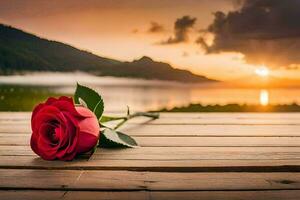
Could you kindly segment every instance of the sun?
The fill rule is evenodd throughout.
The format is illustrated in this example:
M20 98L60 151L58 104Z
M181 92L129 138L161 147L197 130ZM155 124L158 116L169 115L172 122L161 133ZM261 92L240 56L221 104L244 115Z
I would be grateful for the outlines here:
M269 69L267 67L263 66L255 69L255 73L259 76L264 77L268 77L270 73Z
M269 103L269 92L266 90L261 90L260 93L260 104L263 106L267 106Z

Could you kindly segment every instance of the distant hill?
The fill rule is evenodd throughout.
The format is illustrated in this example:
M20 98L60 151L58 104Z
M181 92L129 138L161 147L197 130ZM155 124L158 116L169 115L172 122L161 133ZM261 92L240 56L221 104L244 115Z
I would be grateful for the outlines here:
M108 76L127 77L162 80L169 80L187 82L205 82L214 81L202 76L196 75L186 70L174 69L170 64L154 61L148 57L142 57L141 59L130 62L122 62L117 60L101 57L86 51L80 50L69 45L60 42L44 39L12 27L0 24L0 74L9 74L18 73L26 71L82 71L92 73L101 76Z

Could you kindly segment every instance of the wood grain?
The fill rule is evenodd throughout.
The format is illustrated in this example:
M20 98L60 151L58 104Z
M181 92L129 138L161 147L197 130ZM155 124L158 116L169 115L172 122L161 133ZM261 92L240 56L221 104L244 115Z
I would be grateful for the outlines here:
M300 124L300 113L259 113L261 114L256 113L160 113L160 118L156 120L150 120L144 117L135 118L127 122L133 124L147 123L148 124L166 124L164 125L173 124L181 125L206 124L217 124L222 125L235 124L239 125L264 124L276 125L285 124L295 125L296 124ZM23 124L30 123L31 113L27 112L16 113L12 113L0 112L0 124L13 124L11 123ZM112 114L115 116L122 116L125 114Z
M289 147L300 147L300 137L188 137L158 136L150 137L138 136L133 137L138 143L142 147L227 147ZM26 146L30 145L30 134L22 134L4 133L0 133L0 146Z
M1 200L48 200L63 199L64 193L66 192L62 191L49 191L45 190L40 191L32 190L0 190L0 194ZM89 195L85 197L89 198Z
M166 191L172 190L193 191L226 190L289 190L300 189L300 173L212 173L187 173L153 172L110 171L99 171L61 170L30 170L0 169L0 189L48 189L71 190L134 190L141 191L145 190Z
M277 118L266 119L244 118L222 118L220 119L208 118L160 118L155 120L151 120L147 118L143 118L142 117L138 118L135 118L128 121L127 124L137 124L160 125L169 125L173 124L180 125L300 125L300 118L289 118L285 119ZM10 120L0 119L0 125L26 125L30 123L30 119L12 120ZM109 122L108 125L114 125L117 123L115 122Z
M106 160L175 160L227 160L225 159L232 160L244 159L247 160L278 160L282 159L293 160L300 160L300 147L291 147L287 148L281 147L257 147L253 148L249 147L179 147L175 148L171 147L137 147L139 148L116 149L99 149L93 154L93 159ZM31 156L35 155L29 146L0 146L0 156Z
M43 160L37 156L0 156L0 168L5 169L46 169L51 170L55 169L74 170L121 170L140 171L173 172L300 172L300 160L212 160L140 160L115 160L89 159L91 160L77 158L71 162L55 161L47 161Z
M225 118L246 118L267 119L276 119L280 118L285 119L298 119L296 118L300 119L300 113L295 112L295 113L286 112L278 113L253 113L249 112L245 113L227 112L226 113L220 112L221 113L216 112L212 113L205 113L197 112L193 113L183 112L175 112L173 113L164 112L160 113L160 118L188 118L186 117L193 118L212 118L216 119ZM0 112L0 119L9 120L30 119L31 115L31 112ZM122 116L125 114L123 113L112 113L106 112L105 115Z
M198 136L202 136L209 137L207 136L230 137L230 136L241 137L254 136L259 137L282 136L300 136L300 125L242 125L191 125L150 125L146 124L142 125L138 125L128 124L121 128L120 130L132 136ZM25 133L29 134L31 131L30 126L26 125L22 126L6 125L0 125L0 133Z
M173 199L190 199L239 200L243 199L268 200L300 200L300 113L291 113L260 114L254 113L162 113L160 119L151 122L146 118L138 118L131 121L125 126L121 130L136 138L141 147L132 149L98 149L91 158L84 157L78 158L71 162L55 161L44 161L32 152L29 145L30 133L30 113L8 113L0 113L0 199L88 199Z

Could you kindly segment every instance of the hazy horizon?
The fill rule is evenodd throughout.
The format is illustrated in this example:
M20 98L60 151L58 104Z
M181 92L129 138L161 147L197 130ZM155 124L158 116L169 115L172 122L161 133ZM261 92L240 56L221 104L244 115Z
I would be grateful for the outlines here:
M48 96L65 95L69 96L73 94L76 86L76 82L93 88L102 94L106 105L106 111L111 112L126 112L127 106L136 111L150 110L169 109L176 107L186 106L190 104L209 105L218 105L225 106L229 104L248 105L260 105L262 110L277 105L285 105L300 104L300 95L299 97L300 88L275 88L241 87L227 86L222 83L205 83L193 84L156 80L147 80L130 78L102 77L80 72L46 72L36 72L20 75L0 76L0 101L1 103L0 110L31 110L32 106ZM23 98L20 102L18 98Z

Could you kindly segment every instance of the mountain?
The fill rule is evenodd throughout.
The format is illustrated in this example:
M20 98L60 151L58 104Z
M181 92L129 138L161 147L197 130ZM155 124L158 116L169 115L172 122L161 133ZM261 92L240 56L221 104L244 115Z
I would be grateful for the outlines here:
M142 57L141 59L130 62L123 62L98 56L89 52L81 50L60 42L44 39L34 35L12 27L0 24L0 74L9 74L18 73L26 71L81 71L87 72L101 76L107 76L128 77L149 79L166 80L189 82L205 82L214 81L202 76L196 75L186 70L175 69L170 64L155 61L148 57Z

